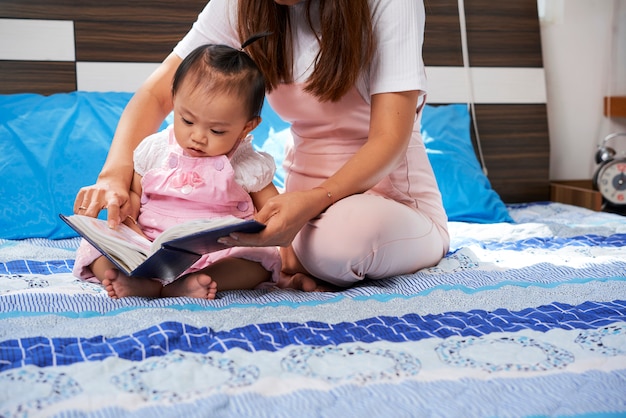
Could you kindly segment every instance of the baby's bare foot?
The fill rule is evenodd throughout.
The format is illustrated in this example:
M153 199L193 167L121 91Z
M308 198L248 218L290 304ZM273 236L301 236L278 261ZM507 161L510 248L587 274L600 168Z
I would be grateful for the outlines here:
M127 276L115 269L110 269L105 272L105 278L101 281L110 298L116 299L124 297L135 296L147 297L154 298L159 296L162 286L160 282L154 280L142 278L130 277Z
M180 278L162 288L161 295L163 297L179 297L183 296L211 300L215 299L217 291L217 283L211 279L209 275L202 273L193 273Z

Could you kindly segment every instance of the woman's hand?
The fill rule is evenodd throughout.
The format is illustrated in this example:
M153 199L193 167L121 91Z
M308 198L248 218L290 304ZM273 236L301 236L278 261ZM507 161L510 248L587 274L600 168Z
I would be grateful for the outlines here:
M228 237L221 238L219 242L231 246L278 246L285 247L289 246L299 231L306 223L324 210L328 205L328 197L323 190L319 189L285 193L271 198L257 214L256 220L267 225L262 232L254 234L235 233Z
M129 200L129 192L133 175L133 151L145 137L157 131L162 121L172 109L171 85L174 73L182 60L172 52L164 61L150 76L137 91L130 100L120 118L106 161L95 185L83 187L78 193L74 205L74 212L79 214L96 217L102 209L107 208L108 227L114 228L125 220L127 216L134 216Z
M74 203L74 213L93 217L97 217L101 210L107 208L107 213L108 227L115 228L130 214L131 208L129 203L129 188L123 180L111 178L113 179L99 179L96 184L81 188L78 193Z

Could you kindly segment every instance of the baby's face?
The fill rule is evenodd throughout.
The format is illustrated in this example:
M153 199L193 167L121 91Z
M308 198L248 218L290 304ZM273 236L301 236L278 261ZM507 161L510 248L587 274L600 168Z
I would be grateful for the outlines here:
M214 94L209 97L203 89L191 89L184 82L173 99L174 109L174 132L177 141L187 155L194 157L208 157L228 154L242 138L246 136L253 126L245 111L245 104L241 98L231 94L222 93Z

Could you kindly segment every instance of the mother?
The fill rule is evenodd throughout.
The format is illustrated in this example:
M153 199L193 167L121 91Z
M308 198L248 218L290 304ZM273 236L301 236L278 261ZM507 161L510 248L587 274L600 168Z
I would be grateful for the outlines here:
M95 185L80 189L74 207L87 207L83 214L95 216L103 206L107 206L109 223L112 227L125 218L132 170L132 152L141 139L155 131L172 108L171 89L173 74L183 58L198 45L209 43L226 44L235 47L255 33L269 31L273 34L245 49L265 73L269 104L285 120L291 123L293 141L285 152L285 192L271 200L257 215L257 219L268 224L261 234L232 236L224 240L226 244L253 246L281 245L283 281L280 285L309 291L324 289L324 282L343 288L366 278L377 279L411 272L436 264L446 253L449 243L446 217L437 185L420 134L421 109L425 101L426 83L424 66L421 55L425 16L423 2L415 0L211 0L201 13L190 31L134 95L121 117L108 157Z

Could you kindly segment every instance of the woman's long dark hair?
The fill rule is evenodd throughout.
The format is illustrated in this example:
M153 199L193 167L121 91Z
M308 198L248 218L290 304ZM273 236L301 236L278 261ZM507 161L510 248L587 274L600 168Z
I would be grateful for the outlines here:
M374 47L371 11L367 0L304 0L307 18L311 26L311 9L314 4L319 4L321 32L318 37L320 44L320 50L315 62L315 68L307 81L305 90L324 101L337 101L354 86L362 69L367 67L371 61ZM291 41L291 26L288 7L276 4L273 0L238 0L238 30L240 39L248 39L252 34L267 30L274 34L249 46L247 50L264 74L269 92L280 83L293 81L293 51Z

